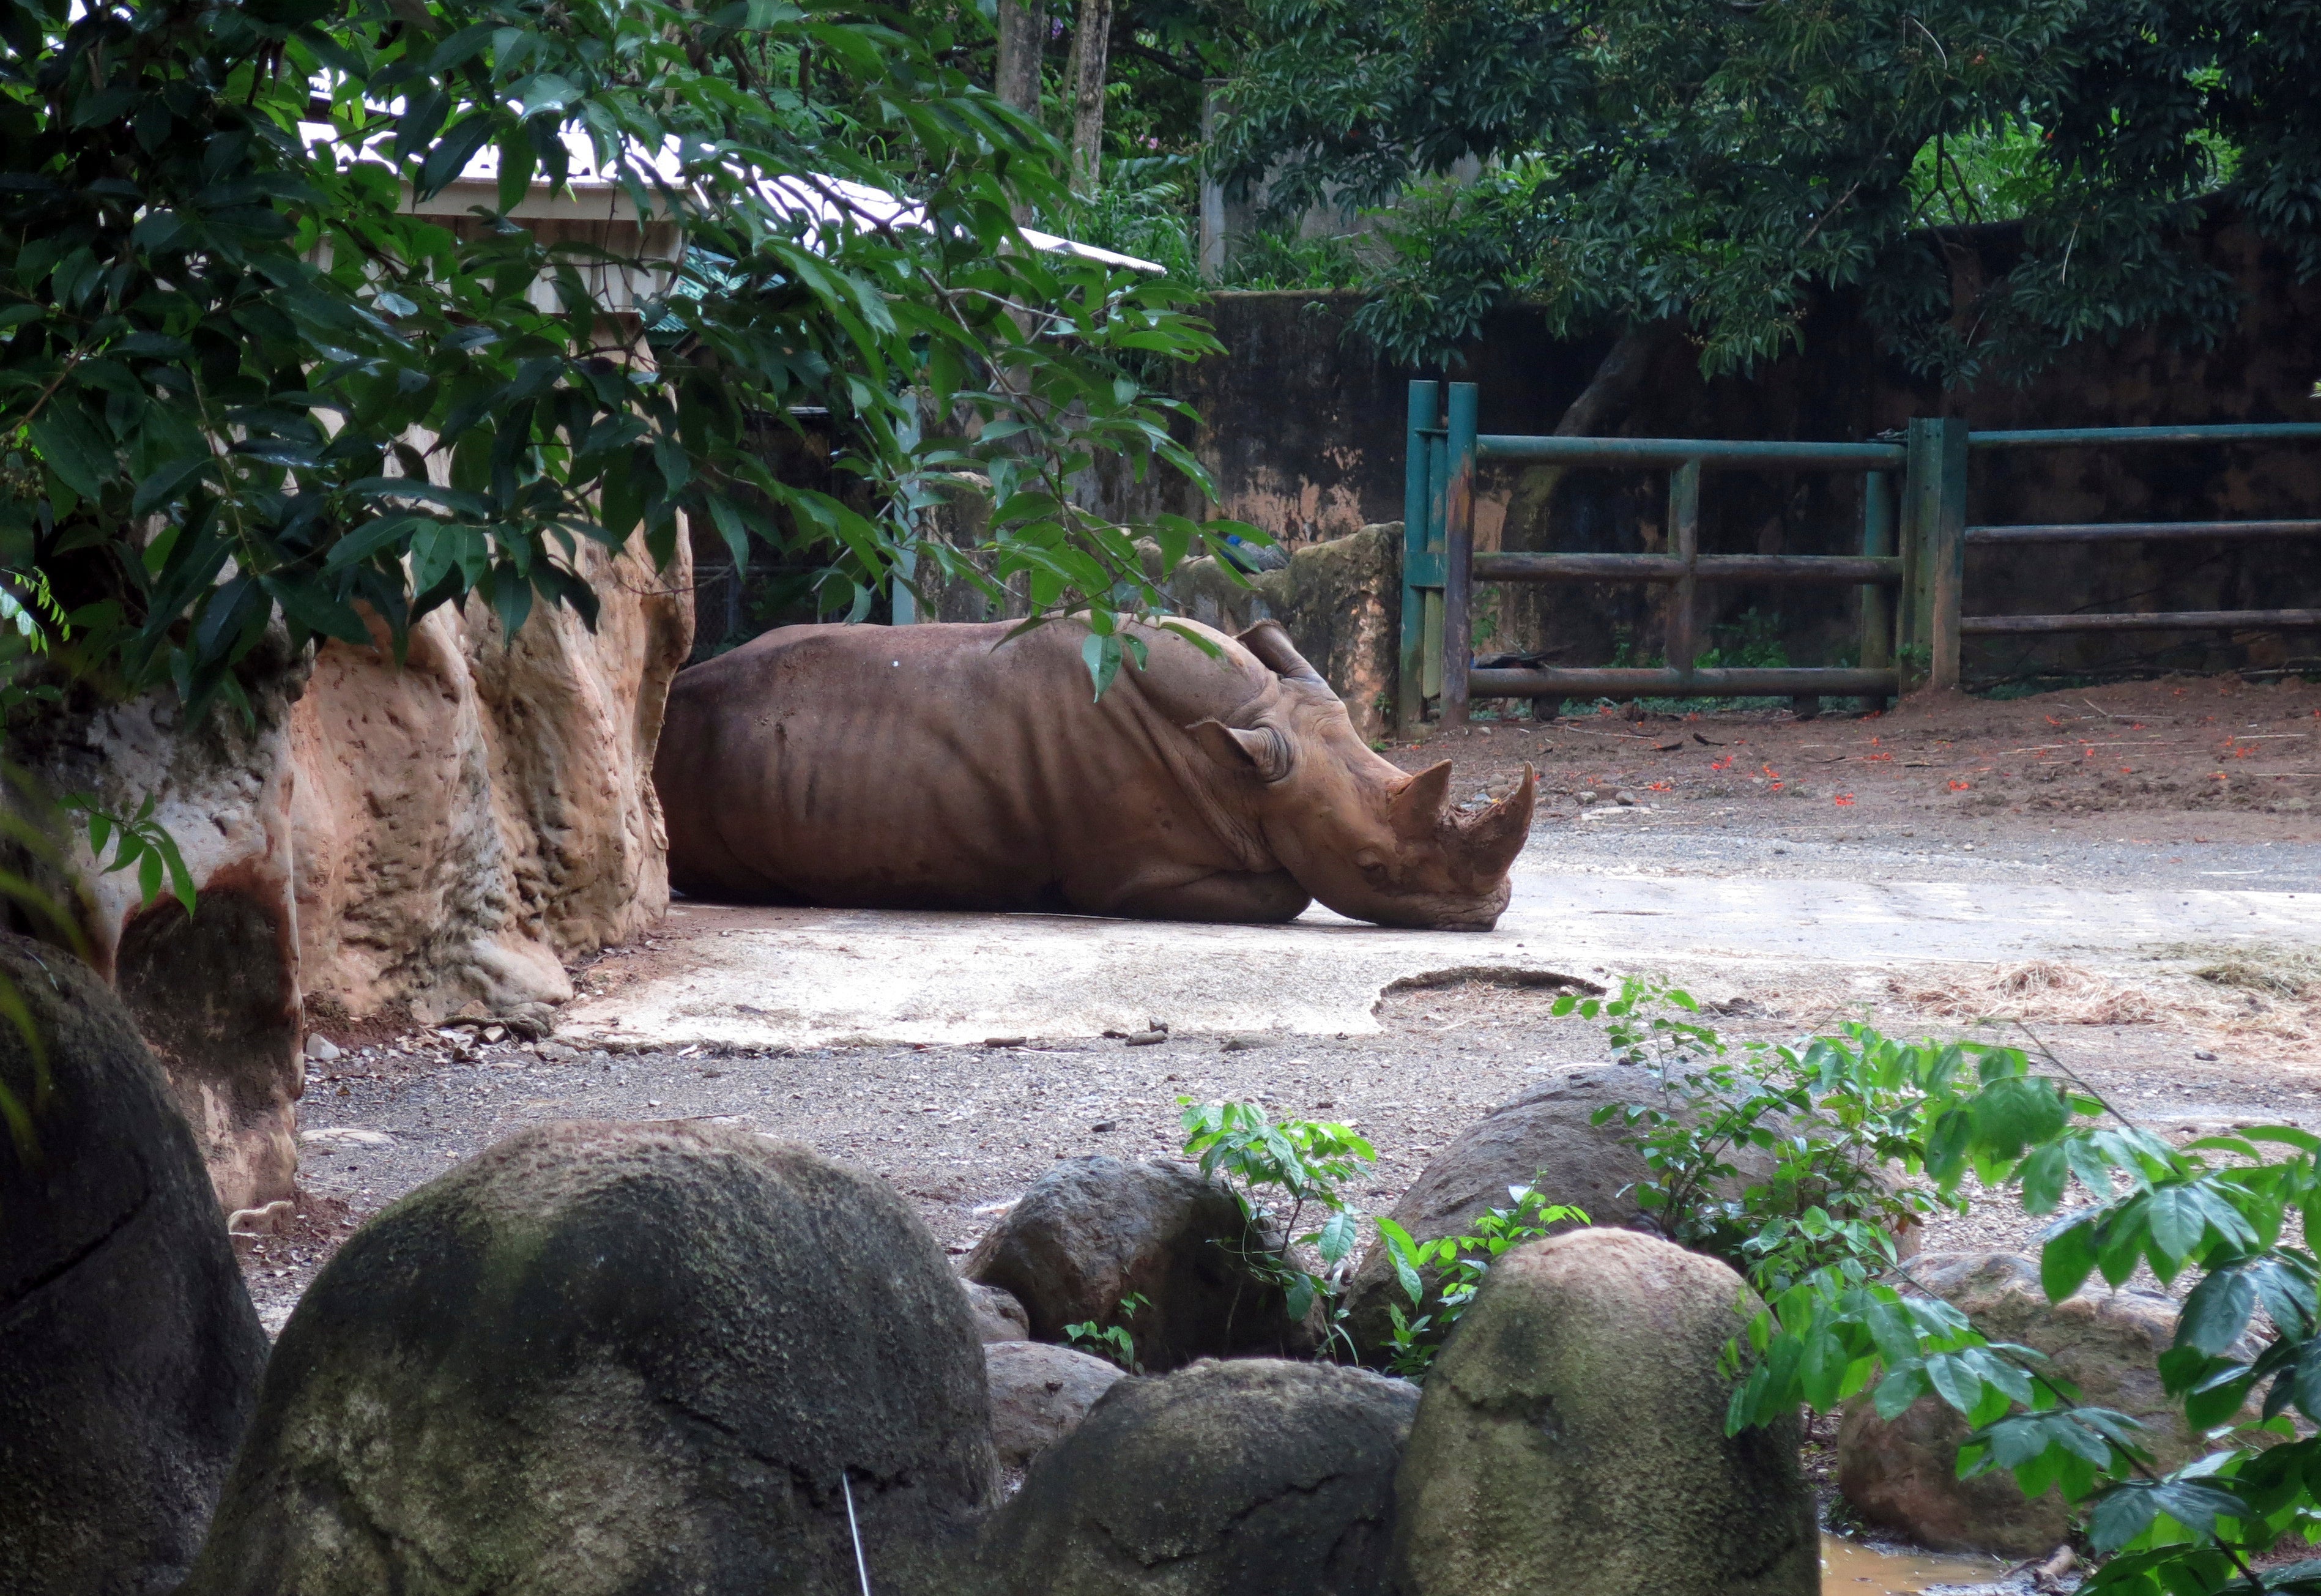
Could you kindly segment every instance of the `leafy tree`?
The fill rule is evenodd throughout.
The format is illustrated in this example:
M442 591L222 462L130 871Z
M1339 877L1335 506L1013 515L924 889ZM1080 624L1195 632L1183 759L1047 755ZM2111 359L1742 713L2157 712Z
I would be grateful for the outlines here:
M1868 316L1915 369L1952 382L2030 376L2075 342L2142 324L2213 341L2237 312L2233 286L2190 248L2208 203L2236 205L2309 276L2321 265L2321 118L2303 87L2321 53L2321 14L2244 0L1840 0L1812 5L1698 0L1252 0L1253 48L1232 92L1239 113L1219 158L1242 180L1275 167L1274 197L1292 208L1329 192L1365 204L1402 203L1399 249L1357 325L1404 360L1438 360L1509 298L1536 300L1559 332L1616 328L1655 341L1689 335L1707 373L1743 369L1797 346L1808 306L1831 290L1858 290ZM2019 252L1993 263L1976 223L2019 219ZM1444 178L1469 157L1486 163L1472 183Z
M684 515L715 526L740 555L749 533L824 552L824 602L856 617L907 559L991 587L1022 572L1042 608L1084 612L1099 638L1092 666L1117 660L1116 613L1152 603L1135 536L1072 504L1065 483L1100 450L1201 472L1167 432L1172 408L1125 376L1120 356L1188 359L1214 345L1170 287L1025 248L1008 214L1011 194L1060 203L1054 144L951 65L942 25L760 0L702 10L642 0L429 5L415 0L172 0L135 9L5 0L0 33L0 568L44 571L74 616L75 638L51 655L125 689L172 679L195 707L240 692L234 671L279 616L293 639L395 637L433 606L480 597L512 634L538 600L594 609L575 562L581 539L669 560ZM561 189L581 157L615 180L636 213L675 222L687 248L665 301L631 317L608 297L609 265L650 272L658 263L539 237L505 220L535 178ZM978 562L913 529L930 472L988 471L997 497L989 559ZM858 495L812 493L774 477L760 441L805 406L826 407ZM403 196L440 191L487 150L498 155L498 205L458 229L409 214ZM1172 563L1209 534L1174 517L1148 531Z

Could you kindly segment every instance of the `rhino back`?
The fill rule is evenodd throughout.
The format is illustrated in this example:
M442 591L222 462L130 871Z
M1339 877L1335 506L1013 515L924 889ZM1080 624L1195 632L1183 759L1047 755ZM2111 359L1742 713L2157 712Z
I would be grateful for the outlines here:
M1125 670L1100 701L1093 698L1078 625L1058 624L1008 640L1007 624L785 627L677 677L654 772L669 825L672 884L699 895L859 906L1084 908L1137 859L1215 856L1216 868L1247 869L1246 849L1219 837L1215 788L1182 726L1206 716L1227 716L1263 691L1270 675L1229 642L1216 661L1174 639L1155 638L1149 670Z

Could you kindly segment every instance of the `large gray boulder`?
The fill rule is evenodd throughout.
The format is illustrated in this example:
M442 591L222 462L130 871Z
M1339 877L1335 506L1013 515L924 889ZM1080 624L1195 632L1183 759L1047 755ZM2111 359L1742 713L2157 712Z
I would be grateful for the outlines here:
M985 1344L995 1450L1001 1467L1012 1475L1020 1474L1033 1460L1078 1427L1096 1401L1126 1375L1115 1363L1070 1348L1025 1340L1000 1340Z
M1641 1227L1642 1217L1630 1189L1648 1170L1619 1125L1594 1126L1590 1117L1606 1105L1660 1101L1662 1090L1652 1072L1637 1067L1609 1065L1585 1068L1544 1081L1468 1126L1428 1163L1389 1215L1420 1243L1467 1233L1482 1213L1508 1205L1510 1187L1535 1185L1553 1202L1581 1208L1597 1227ZM1389 1304L1415 1316L1382 1246L1373 1242L1349 1286L1347 1328L1357 1347L1370 1357L1390 1342Z
M857 1591L842 1478L848 1482L881 1596L953 1591L952 1546L992 1495L993 1471L982 1349L942 1249L904 1199L878 1180L732 1126L578 1123L527 1129L397 1203L346 1242L288 1320L187 1596L374 1596L378 1591L755 1596Z
M1731 1384L1717 1371L1722 1348L1743 1327L1746 1287L1727 1266L1652 1236L1593 1228L1526 1245L1501 1256L1433 1366L1397 1483L1395 1567L1401 1596L1816 1596L1821 1573L1813 1499L1798 1462L1799 1431L1794 1418L1727 1436L1723 1424Z
M45 1596L137 1596L173 1590L190 1565L255 1400L268 1351L197 1146L122 1004L72 955L0 933L0 985L23 1002L42 1049L37 1061L16 1026L0 1018L0 1093L30 1120L20 1136L0 1115L0 1592Z
M1069 1323L1124 1324L1133 1336L1136 1361L1149 1373L1164 1373L1205 1356L1308 1355L1318 1339L1311 1325L1289 1318L1282 1291L1253 1275L1242 1260L1249 1248L1269 1245L1269 1237L1250 1236L1237 1199L1226 1187L1184 1168L1093 1156L1061 1163L1033 1184L976 1247L961 1271L969 1280L1012 1293L1028 1314L1032 1339L1062 1343ZM1125 1318L1118 1307L1133 1292L1149 1304Z
M1027 1596L1385 1596L1395 1472L1417 1401L1414 1387L1359 1370L1271 1359L1199 1363L1166 1377L1117 1382L1069 1436L1033 1464L1024 1487L994 1522L988 1563L996 1588Z
M2093 1288L2058 1303L2048 1303L2034 1260L2008 1254L1947 1253L1921 1255L1909 1267L1911 1283L1960 1309L1988 1339L2025 1345L2049 1355L2057 1373L2080 1388L2084 1401L2139 1418L2147 1427L2144 1439L2163 1469L2182 1465L2207 1450L2162 1391L2156 1361L2172 1345L2179 1304L2156 1291ZM1956 1475L1957 1454L1971 1427L1954 1409L1929 1396L1890 1421L1880 1419L1867 1393L1846 1405L1838 1435L1839 1491L1866 1520L1934 1549L2029 1557L2048 1552L2068 1538L2070 1514L2057 1492L2028 1500L2003 1470L1961 1481Z

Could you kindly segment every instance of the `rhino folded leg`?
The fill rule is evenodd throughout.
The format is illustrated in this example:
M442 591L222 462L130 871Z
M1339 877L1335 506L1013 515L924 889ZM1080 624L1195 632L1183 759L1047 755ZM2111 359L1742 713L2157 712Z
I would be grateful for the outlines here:
M1256 872L1220 871L1183 883L1137 888L1120 898L1110 911L1125 917L1235 923L1282 923L1295 918L1309 906L1310 897L1287 871Z

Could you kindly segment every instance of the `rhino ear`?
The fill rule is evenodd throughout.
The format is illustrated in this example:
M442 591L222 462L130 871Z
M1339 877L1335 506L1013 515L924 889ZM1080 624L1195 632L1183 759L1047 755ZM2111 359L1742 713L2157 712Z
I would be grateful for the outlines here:
M1232 727L1214 719L1204 719L1187 729L1213 761L1228 771L1252 772L1268 784L1288 776L1295 762L1288 739L1270 725L1252 730Z
M1388 805L1388 820L1397 837L1415 843L1434 833L1449 795L1452 764L1447 759L1406 780L1392 791Z
M1535 807L1536 772L1527 762L1518 789L1462 824L1461 834L1469 863L1478 875L1495 878L1508 870L1525 844Z
M1236 634L1234 641L1249 650L1258 660L1280 678L1327 688L1327 683L1308 661L1300 655L1285 629L1275 620L1266 619Z

